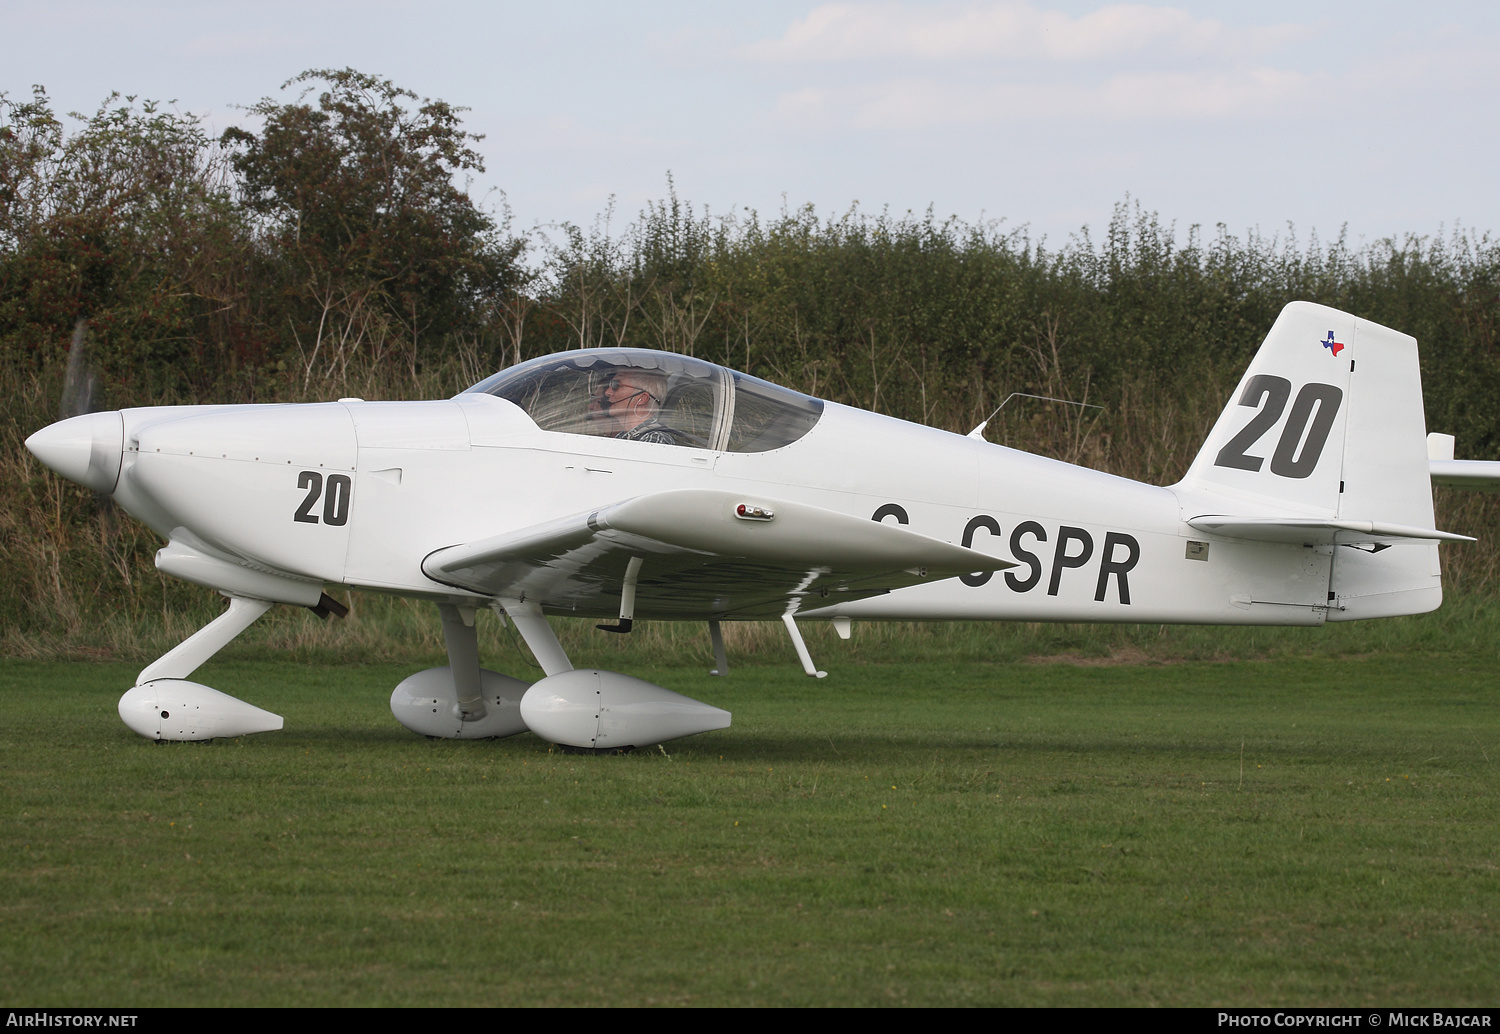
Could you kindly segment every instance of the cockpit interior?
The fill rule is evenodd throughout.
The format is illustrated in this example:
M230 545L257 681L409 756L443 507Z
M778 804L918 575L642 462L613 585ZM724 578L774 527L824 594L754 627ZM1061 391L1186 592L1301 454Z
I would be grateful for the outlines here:
M466 393L488 393L520 406L541 429L559 433L635 439L642 442L735 453L767 452L791 444L807 434L823 414L823 401L693 357L642 349L595 349L556 354L524 362L502 371L469 388Z

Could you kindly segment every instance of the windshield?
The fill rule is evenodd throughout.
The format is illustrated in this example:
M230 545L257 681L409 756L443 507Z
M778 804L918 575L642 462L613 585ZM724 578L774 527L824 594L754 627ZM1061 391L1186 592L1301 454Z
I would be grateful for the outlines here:
M805 435L822 415L823 401L690 357L641 349L603 349L570 352L532 360L500 372L470 388L467 393L485 393L504 398L522 408L543 430L730 452L764 452L787 445Z

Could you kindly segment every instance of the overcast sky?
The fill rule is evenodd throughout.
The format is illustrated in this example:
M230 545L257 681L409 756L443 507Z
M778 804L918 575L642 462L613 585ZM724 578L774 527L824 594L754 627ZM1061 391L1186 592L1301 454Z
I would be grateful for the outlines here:
M1234 231L1334 235L1345 225L1354 241L1453 228L1499 229L1500 5L1432 0L1423 3L1211 2L1106 5L1070 0L951 3L603 3L317 2L238 4L0 0L5 40L0 89L17 98L43 83L59 109L93 111L112 90L175 103L218 130L245 117L234 107L281 94L279 85L305 68L350 66L462 107L488 166L473 192L504 190L519 226L592 222L615 196L618 222L632 219L646 200L663 197L669 170L681 197L721 212L740 205L775 214L785 203L835 215L853 205L1002 220L1060 244L1085 223L1098 233L1126 195L1178 225L1226 223Z

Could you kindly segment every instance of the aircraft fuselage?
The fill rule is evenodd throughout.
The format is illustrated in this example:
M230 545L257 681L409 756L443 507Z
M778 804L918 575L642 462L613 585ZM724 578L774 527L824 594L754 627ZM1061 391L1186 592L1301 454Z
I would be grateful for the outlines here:
M827 609L810 599L801 615L874 619L944 619L1319 624L1327 613L1332 547L1214 540L1186 525L1178 493L876 414L830 404L817 425L801 439L776 451L738 454L542 431L512 404L488 395L466 395L452 401L216 407L125 411L125 454L115 498L165 537L191 537L209 548L292 577L380 591L445 599L467 594L425 576L420 563L432 551L659 491L703 487L810 504L850 515L899 523L927 535L1011 559L1017 567L914 586ZM610 616L562 595L541 601L549 612ZM642 609L641 618L703 618L704 613Z

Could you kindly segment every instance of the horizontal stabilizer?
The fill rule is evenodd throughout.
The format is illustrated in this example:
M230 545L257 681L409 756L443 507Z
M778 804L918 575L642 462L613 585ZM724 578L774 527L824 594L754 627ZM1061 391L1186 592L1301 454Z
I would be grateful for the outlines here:
M1337 544L1370 543L1400 544L1407 542L1455 541L1473 542L1472 537L1414 526L1372 521L1307 518L1257 518L1222 516L1200 516L1186 521L1190 526L1201 531L1249 540L1298 544Z
M1450 460L1429 460L1432 484L1480 491L1495 492L1500 491L1500 461Z
M1500 491L1500 462L1492 461L1455 460L1455 436L1443 433L1433 432L1427 435L1427 448L1431 484L1477 491L1495 492Z

